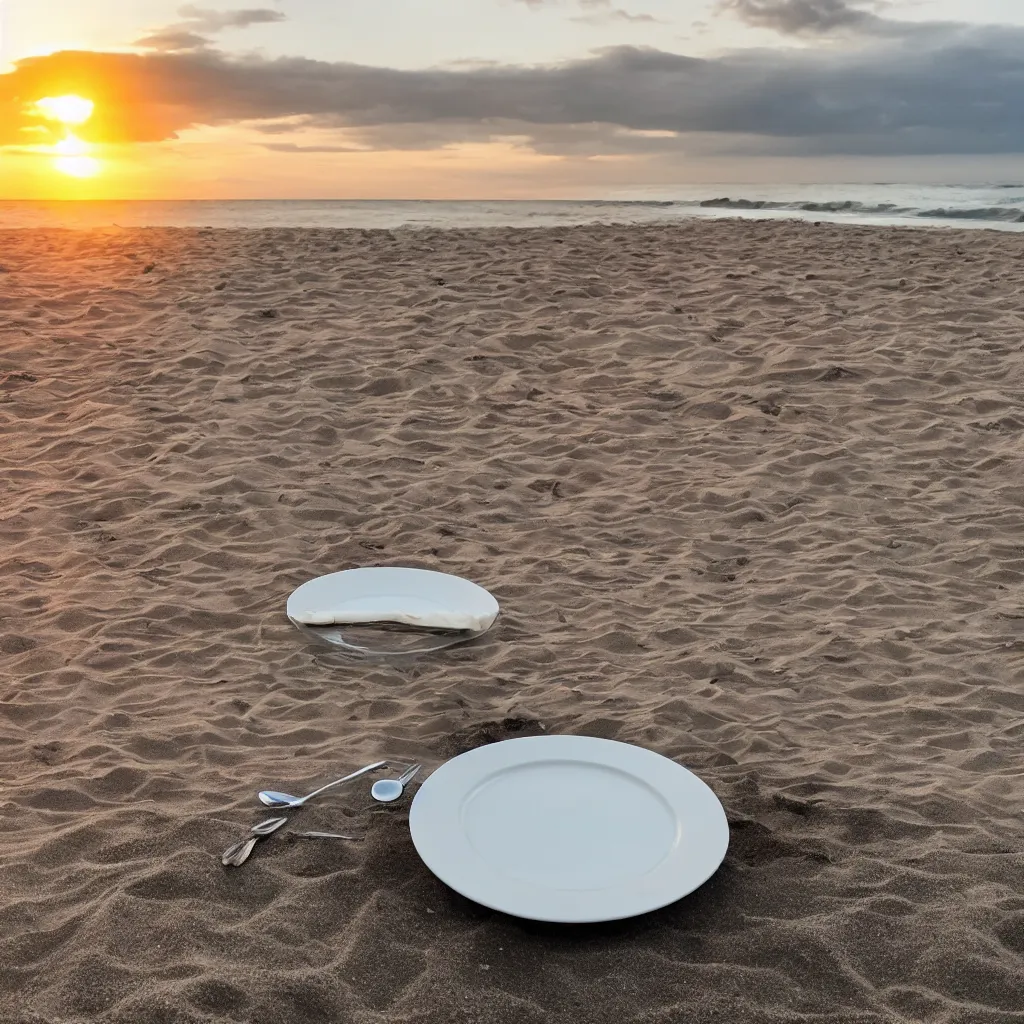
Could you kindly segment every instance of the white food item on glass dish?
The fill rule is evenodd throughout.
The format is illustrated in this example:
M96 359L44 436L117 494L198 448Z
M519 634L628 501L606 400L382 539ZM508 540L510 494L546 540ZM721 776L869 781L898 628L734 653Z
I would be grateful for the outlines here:
M468 580L436 571L395 567L370 567L341 571L308 581L293 592L287 601L287 616L294 622L308 626L386 623L402 624L425 629L483 632L492 625L500 610L497 602L489 592Z

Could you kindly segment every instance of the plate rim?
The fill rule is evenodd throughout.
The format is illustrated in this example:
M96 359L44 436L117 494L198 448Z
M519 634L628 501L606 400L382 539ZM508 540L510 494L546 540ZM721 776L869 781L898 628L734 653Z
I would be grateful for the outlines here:
M678 762L648 748L618 740L575 734L546 734L541 736L515 737L471 749L439 766L418 788L410 807L409 822L413 844L424 865L445 885L481 906L522 919L565 924L584 924L620 920L646 914L677 902L705 884L719 870L728 850L730 837L727 815L718 796L704 780ZM498 748L511 753L517 749L535 753L499 767L482 764L476 780L501 770L559 755L549 747L553 741L560 741L564 748L577 747L577 754L602 750L635 760L649 758L648 765L681 781L682 789L671 794L670 804L680 824L679 801L698 795L696 809L711 829L711 843L702 851L703 867L680 886L642 898L649 876L678 867L683 848L680 841L662 863L627 884L615 884L592 890L570 890L574 895L564 898L565 903L585 902L584 892L605 893L634 889L639 890L633 906L611 912L597 908L578 910L557 909L545 912L533 907L514 908L515 898L504 900L475 887L478 878L467 883L454 875L459 865L448 867L437 862L436 822L432 831L423 814L450 813L442 804L440 812L430 807L436 788L450 772L465 768L473 758L502 758ZM566 890L546 890L532 883L507 880L508 889L530 890L536 897ZM472 780L469 785L452 789L447 799L459 807L473 788ZM610 762L592 756L578 759L606 765ZM460 830L462 849L473 849ZM633 771L634 776L650 786L650 780ZM449 840L441 840L442 848Z

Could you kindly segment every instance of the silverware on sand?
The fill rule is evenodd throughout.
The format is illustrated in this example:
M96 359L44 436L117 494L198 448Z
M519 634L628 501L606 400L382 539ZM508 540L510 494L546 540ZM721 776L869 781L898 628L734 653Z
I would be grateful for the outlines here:
M300 807L314 797L336 786L388 765L386 759L366 766L342 778L336 780L302 797L298 797L281 792L265 790L258 793L258 798L263 804L273 807Z
M406 786L422 768L422 764L415 764L410 767L396 779L378 779L371 788L371 795L376 801L384 803L393 802L401 797Z
M268 836L288 822L286 817L270 818L250 828L250 837L233 844L224 851L221 860L223 866L241 866L249 857L259 840Z
M259 792L258 798L266 806L284 808L298 808L313 798L336 786L395 763L382 759L341 778L333 781L301 797L277 791L267 790ZM221 861L224 866L239 867L248 859L260 839L270 835L288 822L284 816L265 820L252 827L247 838L233 844L222 853ZM377 802L388 803L401 798L405 787L423 767L420 763L406 767L398 778L377 780L371 788L371 795ZM364 837L323 831L288 832L296 838L358 840Z

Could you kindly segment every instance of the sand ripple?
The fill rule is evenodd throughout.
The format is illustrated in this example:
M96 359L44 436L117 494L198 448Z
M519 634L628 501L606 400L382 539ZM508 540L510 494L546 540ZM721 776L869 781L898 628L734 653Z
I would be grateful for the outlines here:
M1018 288L1024 237L725 221L683 226L446 232L0 232L0 423L4 487L0 563L0 752L5 776L0 880L0 1021L21 1024L247 1022L685 1024L1013 1024L1024 1021L1024 448L1024 321ZM216 855L260 817L252 795L263 784L302 788L384 754L437 763L483 742L545 730L611 737L650 746L700 772L727 805L734 840L724 868L693 897L649 917L609 927L562 929L519 923L470 904L433 881L414 855L403 814L339 798L305 811L306 825L365 828L363 844L267 841L243 871L222 871ZM466 574L494 591L505 612L485 641L404 666L355 666L307 645L282 617L286 594L312 574L363 564L413 564Z

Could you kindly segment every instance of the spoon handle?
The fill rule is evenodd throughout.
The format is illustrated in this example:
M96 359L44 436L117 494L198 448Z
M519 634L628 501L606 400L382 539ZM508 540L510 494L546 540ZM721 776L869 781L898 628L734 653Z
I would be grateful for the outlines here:
M363 837L345 835L327 832L313 831L307 832L293 832L289 834L299 838L324 839L334 839L357 840Z
M303 798L303 802L312 798L320 794L333 787L354 779L385 766L389 763L385 759L366 766L340 779L334 781L308 794Z
M417 763L409 767L397 780L400 785L404 786L414 778L422 768L422 764Z
M251 828L250 831L252 835L263 837L268 836L287 823L288 818L284 817L277 817L264 820Z

